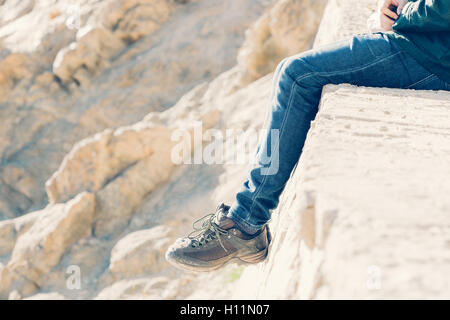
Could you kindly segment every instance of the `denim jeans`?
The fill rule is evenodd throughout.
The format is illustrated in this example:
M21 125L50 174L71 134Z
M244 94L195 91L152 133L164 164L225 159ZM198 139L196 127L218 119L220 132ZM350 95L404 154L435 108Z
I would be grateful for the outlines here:
M257 149L254 164L249 173L248 179L244 182L241 190L237 193L235 201L228 213L229 217L245 230L252 231L260 229L270 218L272 209L276 208L281 194L294 167L299 159L311 122L317 114L323 86L330 84L338 84L347 83L360 86L435 90L450 90L450 85L422 67L406 52L383 33L355 35L352 39L309 51L284 59L278 66L274 74L274 80L269 116L265 125L266 132ZM263 172L272 166L279 169L273 172ZM277 133L277 140L271 135Z

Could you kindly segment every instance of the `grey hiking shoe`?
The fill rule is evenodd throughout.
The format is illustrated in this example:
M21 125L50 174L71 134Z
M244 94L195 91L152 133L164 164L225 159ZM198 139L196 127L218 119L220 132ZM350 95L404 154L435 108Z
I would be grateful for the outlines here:
M229 262L248 263L256 263L265 259L268 253L268 249L271 239L270 232L267 226L263 227L260 231L252 235L240 231L235 225L233 221L225 216L229 207L223 204L218 207L216 212L208 215L193 223L194 231L186 237L178 239L166 252L166 260L176 267L193 271L209 271L217 269L223 266ZM195 226L200 223L200 227Z

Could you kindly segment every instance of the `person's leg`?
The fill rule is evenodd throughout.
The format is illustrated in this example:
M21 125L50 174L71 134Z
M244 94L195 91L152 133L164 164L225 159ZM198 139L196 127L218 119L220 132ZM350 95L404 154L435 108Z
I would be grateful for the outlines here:
M273 97L270 103L271 116L268 123L267 133L257 150L255 165L250 171L249 177L244 183L241 191L237 193L235 202L226 215L237 223L240 228L249 233L259 230L270 218L270 211L278 206L279 198L292 171L300 156L311 122L317 113L322 90L325 85L347 83L360 86L443 90L449 90L449 85L427 71L398 46L381 33L354 36L351 40L341 42L315 50L311 50L284 60L279 64L274 75Z
M267 122L267 134L261 142L256 155L256 165L251 169L249 177L236 197L236 202L231 209L223 204L217 208L215 213L207 215L194 224L194 232L184 238L177 240L166 252L167 261L179 268L197 271L206 271L216 269L235 259L251 263L256 263L266 258L271 237L269 230L265 225L270 217L270 210L278 205L278 199L300 155L311 122L316 115L323 86L327 84L349 83L362 86L431 89L448 89L448 85L426 71L404 52L381 34L355 36L351 41L341 42L321 49L309 51L284 60L279 66L274 76L273 96L270 102L270 117ZM273 148L274 152L266 153Z

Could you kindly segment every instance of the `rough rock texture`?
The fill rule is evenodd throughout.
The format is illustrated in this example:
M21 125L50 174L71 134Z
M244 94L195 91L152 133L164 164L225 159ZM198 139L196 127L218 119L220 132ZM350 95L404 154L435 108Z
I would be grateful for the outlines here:
M300 0L283 0L275 3L275 5L265 12L261 17L246 33L246 41L239 52L238 59L239 64L245 66L246 70L244 81L251 82L273 71L278 63L285 57L298 53L312 45L321 17L317 12L321 12L325 6L327 1L323 0L312 0L308 1Z
M422 299L427 298L448 299L450 295L449 270L450 221L448 217L450 199L445 196L450 188L449 179L450 148L447 141L450 130L450 93L407 90L360 88L342 85L329 87L324 90L318 115L312 126L300 162L285 191L279 208L274 213L274 239L268 261L260 265L247 268L241 278L237 298L288 299ZM364 29L368 1L335 1L329 2L316 43L321 44Z
M50 293L45 293L37 294L26 298L23 300L65 300L65 297L58 293L54 292Z
M171 138L174 129L170 129L169 125L159 124L145 120L130 127L120 128L113 132L109 130L80 142L74 148L64 160L60 168L46 184L48 195L51 203L62 202L85 190L96 192L97 206L94 230L95 235L99 236L108 235L126 226L131 215L147 195L169 178L175 166L171 158L171 152L176 143ZM198 118L206 129L213 125L218 119L218 112L214 110L202 115ZM180 116L177 120L187 123L186 130L191 130L188 119L184 120ZM177 129L182 129L178 125Z
M95 209L95 199L93 195L85 192L64 204L57 204L49 207L42 211L32 226L18 237L8 263L2 271L0 281L0 296L6 296L13 288L26 295L32 293L41 286L46 274L50 272L52 268L58 264L62 256L65 252L73 243L81 238L89 237L91 233L91 226Z
M121 239L117 243L111 251L111 255L109 268L112 273L125 275L134 276L149 272L159 271L160 268L166 264L163 258L160 254L170 244L171 238L169 234L170 229L165 226L158 226L150 229L138 231L130 234Z
M271 1L267 0L206 0L196 1L152 0L87 0L77 1L55 0L6 0L0 2L0 116L2 123L0 130L0 219L12 218L44 207L48 200L43 184L58 168L65 155L70 152L74 144L107 128L113 129L134 124L151 111L163 111L177 102L182 95L204 81L209 81L235 64L236 54L242 43L245 31Z

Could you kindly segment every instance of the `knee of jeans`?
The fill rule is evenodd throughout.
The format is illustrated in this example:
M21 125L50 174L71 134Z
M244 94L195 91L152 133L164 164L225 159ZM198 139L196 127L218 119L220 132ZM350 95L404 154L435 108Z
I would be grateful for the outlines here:
M298 79L300 77L309 73L311 68L308 67L308 62L307 55L303 54L295 55L287 58L282 61L279 66L282 73L290 77L294 80Z

